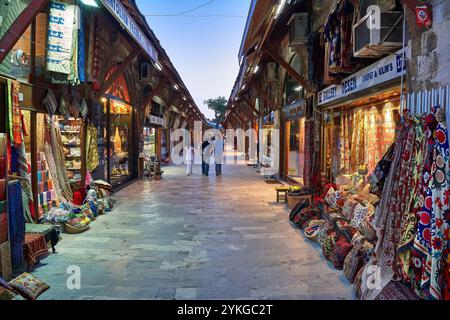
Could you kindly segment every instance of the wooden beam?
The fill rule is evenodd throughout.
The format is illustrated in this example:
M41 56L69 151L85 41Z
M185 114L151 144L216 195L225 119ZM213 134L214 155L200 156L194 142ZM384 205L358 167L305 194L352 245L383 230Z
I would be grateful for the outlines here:
M251 85L257 92L257 93L266 103L267 104L273 108L276 107L275 103L257 84L253 83Z
M258 115L259 115L259 112L253 104L244 96L243 95L242 100Z
M144 108L151 102L153 98L159 94L165 87L169 79L167 77L163 76L163 77L155 88L145 99L142 105L142 108Z
M270 56L280 65L286 70L288 74L289 74L306 89L313 92L317 91L307 82L307 81L304 77L297 73L297 71L292 68L289 64L289 63L284 60L275 50L266 45L263 48L266 53Z
M0 63L2 62L18 41L29 26L33 21L39 12L42 11L49 1L50 0L34 0L29 2L30 3L15 20L3 37L0 40Z
M235 117L234 118L238 121L239 126L241 126L242 128L243 123L242 119L239 117L241 117L234 108L229 109L231 110L231 115Z
M116 69L112 75L107 79L105 81L102 86L100 90L101 94L104 94L111 86L117 79L133 61L139 54L139 53L143 50L139 48L135 48L127 57Z
M254 118L255 117L252 111L247 108L243 105L242 104L238 104L237 107L246 117L249 117L245 120L250 120Z

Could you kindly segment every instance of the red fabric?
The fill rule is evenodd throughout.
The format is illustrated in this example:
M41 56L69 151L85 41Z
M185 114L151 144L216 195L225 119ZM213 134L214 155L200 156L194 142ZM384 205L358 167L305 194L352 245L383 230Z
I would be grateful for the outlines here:
M80 191L76 191L75 193L74 191L73 198L73 203L78 206L81 206L83 204L83 200L82 193Z
M27 265L31 268L42 259L48 256L49 253L48 248L44 235L38 234L26 234L25 236L24 251L24 255L27 261Z

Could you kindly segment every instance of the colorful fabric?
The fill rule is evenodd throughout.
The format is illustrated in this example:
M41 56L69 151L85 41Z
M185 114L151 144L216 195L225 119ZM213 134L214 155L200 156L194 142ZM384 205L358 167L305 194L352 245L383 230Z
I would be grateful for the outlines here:
M25 235L24 252L24 256L26 261L29 268L32 268L36 264L42 259L46 258L49 254L48 248L45 239L44 235L40 234L33 234L29 233Z
M444 110L440 107L436 107L433 111L438 123L436 130L433 133L434 144L432 146L432 157L431 168L427 161L425 164L426 169L431 169L430 174L424 177L424 204L422 209L419 213L419 221L413 249L414 261L414 283L416 291L419 295L426 298L439 300L443 299L443 293L445 289L445 273L448 272L449 264L448 256L449 252L449 234L450 214L449 215L450 179L449 142ZM432 143L431 137L428 143Z
M342 270L343 268L345 259L352 249L353 247L351 243L347 241L347 239L343 236L341 236L334 247L331 257L331 260L334 266L337 270Z
M25 233L25 222L22 198L22 192L21 187L19 182L15 181L8 184L8 199L9 209L8 214L9 224L9 234L11 249L11 261L13 265L20 265L23 261L23 248Z
M98 145L97 141L98 133L97 129L94 125L90 124L89 124L87 128L87 138L86 142L87 144L86 148L87 152L87 160L86 167L89 171L93 171L98 167L99 163L99 158Z
M349 281L350 283L354 283L356 277L358 273L361 269L363 265L363 261L361 255L360 247L358 246L353 246L352 250L350 252L346 257L344 261L343 268L343 272L346 277Z

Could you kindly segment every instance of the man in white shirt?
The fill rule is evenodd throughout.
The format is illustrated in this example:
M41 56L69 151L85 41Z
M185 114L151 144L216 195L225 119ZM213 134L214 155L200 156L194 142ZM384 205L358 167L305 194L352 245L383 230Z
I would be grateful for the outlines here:
M220 138L215 139L214 143L215 163L216 176L220 176L222 173L223 156L224 148L224 144L223 137L218 137Z
M185 157L187 168L187 175L189 176L193 174L193 164L194 154L194 150L192 146L187 146L184 151L185 153Z

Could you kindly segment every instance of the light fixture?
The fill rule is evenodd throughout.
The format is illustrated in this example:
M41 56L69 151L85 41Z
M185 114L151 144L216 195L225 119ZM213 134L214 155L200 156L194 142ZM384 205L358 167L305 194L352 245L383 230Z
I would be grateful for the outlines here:
M178 85L174 84L173 87L176 91L177 90L179 89Z
M241 89L244 90L245 90L246 86L246 84L244 84Z
M158 69L160 71L164 70L163 69L160 63L158 62L157 62L154 64L157 70Z
M81 0L81 2L85 5L95 7L99 8L97 7L99 7L95 0Z
M301 85L299 86L295 88L294 87L294 91L298 92L302 90L303 88L303 86Z
M185 97L182 98L184 99L182 100L187 101L187 98Z
M102 103L106 103L107 102L107 98L106 97L102 97L101 100Z
M277 19L279 15L282 11L286 2L286 0L281 0L276 11L274 19Z
M259 70L259 65L256 65L254 68L253 73L256 74Z

